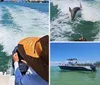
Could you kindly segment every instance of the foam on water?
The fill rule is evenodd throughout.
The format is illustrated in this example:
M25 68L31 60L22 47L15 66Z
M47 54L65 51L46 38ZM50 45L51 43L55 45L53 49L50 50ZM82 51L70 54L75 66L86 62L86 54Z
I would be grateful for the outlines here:
M66 25L66 23L63 23L67 21L63 17L60 17L60 18L54 20L53 22L51 22L51 27L52 29L51 29L51 34L52 36L51 36L51 40L52 38L54 39L55 38L55 40L62 40L63 39L63 40L67 40L68 38L66 38L64 39L64 36L62 36L62 34L65 31L69 32L69 33L73 33L73 30L72 30L70 25ZM55 37L56 37L56 38Z
M77 26L77 24L79 24L81 20L84 21L96 22L100 21L100 3L97 2L100 2L100 1L97 0L93 2L92 1L78 0L51 0L51 1L55 7L56 4L58 6L57 10L58 8L59 12L57 15L57 17L53 18L55 19L51 21L51 34L56 33L50 37L52 38L50 39L61 40L62 40L63 37L63 40L69 40L70 35L75 34L73 27L73 26ZM72 10L74 7L79 7L80 5L81 2L82 8L81 14L82 13L81 17L76 19L76 21L72 22L71 21L69 9L70 6ZM66 39L64 35L62 35L66 30L66 34L68 33L69 36L66 36ZM99 33L98 37L100 35L100 31ZM78 33L81 35L83 34ZM98 28L99 30L99 27Z
M12 23L9 25L5 25L2 23L0 23L0 44L3 45L4 49L2 50L5 52L9 55L11 55L12 51L16 45L17 45L20 40L26 37L33 36L38 36L38 37L48 34L49 29L48 28L48 15L45 13L43 13L34 9L28 8L29 7L17 6L13 5L11 6L7 5L9 6L3 5L5 6L0 6L0 21L2 21L3 20L2 15L3 17L3 13L2 9L6 9L9 11L7 12L8 11L4 11L8 13L9 12L9 13L12 18L11 17L12 21L11 19Z

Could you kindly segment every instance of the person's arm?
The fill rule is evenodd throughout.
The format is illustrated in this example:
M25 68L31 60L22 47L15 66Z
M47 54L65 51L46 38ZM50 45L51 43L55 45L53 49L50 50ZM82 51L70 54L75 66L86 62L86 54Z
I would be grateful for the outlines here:
M14 63L15 71L15 85L41 85L39 84L43 85L47 85L49 84L38 75L36 74L38 73L34 72L35 71L30 68L29 71L30 69L29 74L25 74L23 77L22 75L19 68L18 61L19 61L17 53L16 52L13 56Z
M21 71L20 73L18 62L14 62L15 72L15 79L16 83L18 83L20 85L22 76Z
M13 54L13 58L12 56L14 63L14 67L15 73L14 71L15 75L15 82L17 85L21 85L22 74L21 73L19 69L19 67L18 60L19 62L18 54L17 53Z
M15 85L29 85L27 84L31 85L29 81L30 81L29 76L27 75L22 76L21 71L20 71L18 62L19 62L18 54L16 53L13 55L14 67L15 73L14 71L15 75ZM23 60L21 61L25 63L25 61ZM24 81L24 82L23 83L23 81Z

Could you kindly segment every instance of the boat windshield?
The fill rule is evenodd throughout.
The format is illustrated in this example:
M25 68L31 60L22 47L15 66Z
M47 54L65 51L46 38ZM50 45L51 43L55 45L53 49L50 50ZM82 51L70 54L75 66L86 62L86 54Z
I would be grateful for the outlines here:
M60 63L61 66L78 66L77 59L75 58L71 59L67 59L66 63Z

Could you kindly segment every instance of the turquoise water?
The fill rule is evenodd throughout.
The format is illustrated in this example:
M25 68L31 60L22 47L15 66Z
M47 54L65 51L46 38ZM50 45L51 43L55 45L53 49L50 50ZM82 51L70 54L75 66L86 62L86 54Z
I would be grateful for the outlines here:
M100 14L99 16L100 12L100 0L51 0L51 14L50 12L51 16L50 18L51 20L51 41L72 41L77 40L81 37L83 36L85 38L89 41L100 41ZM78 7L80 6L80 2L82 6L81 17L78 17L76 16L74 21L71 21L71 17L69 16L71 16L69 11L69 7L73 9L74 7Z
M48 4L44 3L20 3L6 2L2 2L4 3L0 3L0 71L5 71L10 70L11 64L11 57L12 51L16 45L17 45L20 40L26 37L33 36L38 36L38 37L48 34L49 30L48 25Z
M83 71L85 72L73 71L62 71L59 67L55 66L51 66L50 69L51 73L50 71L50 78L51 76L50 81L50 85L100 85L100 67L99 69L98 67L96 72L87 72Z
M11 6L12 4L21 6L28 7L34 9L36 9L42 12L47 12L48 14L48 10L49 6L48 7L49 3L34 3L26 2L28 3L24 2L17 2L19 3L11 2L3 2L1 3L0 4L0 5L4 5L3 4Z

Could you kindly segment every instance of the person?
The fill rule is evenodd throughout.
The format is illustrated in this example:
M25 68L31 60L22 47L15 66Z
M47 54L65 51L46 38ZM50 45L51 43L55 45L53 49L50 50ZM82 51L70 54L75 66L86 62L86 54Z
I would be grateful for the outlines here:
M18 57L18 61L19 69L22 75L26 74L26 73L28 69L28 65L22 61L25 59L23 59L18 51L18 46L15 46L14 50L12 52L12 58L15 53ZM12 67L14 68L14 60L12 60ZM14 75L14 70L13 71L12 75L13 73Z
M77 40L74 41L87 41L87 39L83 37L81 37Z
M48 78L49 74L49 71L48 73L49 69L48 70L49 66L49 58L48 60L49 54L49 38L47 34L46 36L45 36L41 38L33 37L29 37L24 39L19 42L18 47L18 51L23 58L25 60L20 60L24 63L29 67L25 75L22 75L20 70L19 67L19 57L17 52L12 55L12 58L14 62L15 76L15 85L48 85L49 77Z
M79 38L79 41L87 41L84 37L80 37L82 38Z

